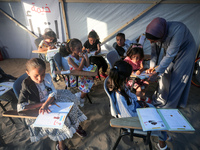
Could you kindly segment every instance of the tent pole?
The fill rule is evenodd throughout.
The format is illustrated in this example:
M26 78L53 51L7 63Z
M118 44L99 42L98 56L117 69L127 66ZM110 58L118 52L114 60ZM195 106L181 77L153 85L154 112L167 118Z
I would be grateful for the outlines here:
M60 0L61 4L63 17L65 30L66 34L67 40L69 40L69 35L67 23L66 18L64 5L63 0Z
M0 8L0 12L1 12L12 21L14 22L20 27L29 33L34 37L36 38L39 37L25 27L24 25L19 22L14 18L12 17Z
M115 31L109 35L105 38L104 39L101 43L102 46L104 44L109 40L117 33L126 27L141 16L147 12L161 2L163 0L159 0L159 1L154 2L154 4L153 4L146 9L135 17L125 24Z

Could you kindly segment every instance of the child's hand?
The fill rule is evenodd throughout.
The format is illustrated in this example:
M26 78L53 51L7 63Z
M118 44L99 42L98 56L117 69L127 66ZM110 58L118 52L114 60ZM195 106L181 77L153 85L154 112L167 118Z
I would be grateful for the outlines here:
M154 68L150 68L145 71L148 75L149 74L152 73L154 70Z
M48 113L52 111L47 107L49 106L44 105L43 104L39 110L39 115L40 113L44 114L45 112Z
M82 52L79 52L79 57L84 58L84 56Z
M90 48L86 49L88 53L90 53L90 49L88 49Z
M139 71L138 69L135 73L136 75L140 75L141 73L140 69Z
M54 49L56 47L54 46L48 46L48 50Z

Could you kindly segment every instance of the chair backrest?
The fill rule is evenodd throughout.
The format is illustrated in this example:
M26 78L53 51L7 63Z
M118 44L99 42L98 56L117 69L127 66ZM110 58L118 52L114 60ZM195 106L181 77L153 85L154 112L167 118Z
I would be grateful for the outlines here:
M54 55L54 60L57 66L57 67L59 70L60 71L63 69L62 64L62 57L59 52Z
M21 84L23 80L27 77L29 76L25 73L18 78L17 79L14 83L13 86L13 90L15 94L15 95L17 98L18 100L20 92L20 91L22 87Z
M66 58L62 58L61 54L59 52L54 55L54 60L56 64L58 69L60 70L58 71L65 70L69 70L70 68L68 64L68 62Z
M110 103L110 111L112 116L116 118L120 118L120 116L117 111L116 107L114 103L114 100L111 96L109 92L107 87L107 83L109 76L105 79L104 84L104 89L109 99Z
M115 50L110 51L107 55L107 59L109 63L110 67L110 69L112 69L114 65L115 62L121 59L120 58L120 57L117 51Z

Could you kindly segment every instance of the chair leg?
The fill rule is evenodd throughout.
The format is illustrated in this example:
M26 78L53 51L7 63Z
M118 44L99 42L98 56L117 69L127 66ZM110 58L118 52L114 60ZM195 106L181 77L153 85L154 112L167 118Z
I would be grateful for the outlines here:
M112 150L115 150L117 147L122 137L130 134L131 133L125 132L121 133L122 128L121 130L120 128L120 134Z
M0 146L5 146L6 145L3 139L2 138L0 134Z
M86 96L90 103L92 104L92 102L87 92Z
M4 112L7 111L1 102L0 101L0 105ZM10 121L14 124L15 124L14 120L10 117L9 116ZM9 102L6 104L7 105Z

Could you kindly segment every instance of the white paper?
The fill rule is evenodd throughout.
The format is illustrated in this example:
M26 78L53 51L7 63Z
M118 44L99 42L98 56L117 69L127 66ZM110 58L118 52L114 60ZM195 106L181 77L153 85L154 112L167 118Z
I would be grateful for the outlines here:
M149 78L149 74L147 74L144 70L140 75L136 75L135 72L131 74L133 75L131 76L135 76L141 79L145 79Z
M2 95L9 90L13 88L13 86L14 82L4 82L0 83L0 97Z
M188 123L184 118L179 112L177 109L159 109L160 113L162 114L165 119L165 120L168 124L171 129L191 129L190 125Z
M48 58L53 57L58 51L59 53L59 49L52 49L47 51L47 56Z
M81 70L86 71L91 71L93 67L93 65L88 66L90 67L85 67Z
M143 131L154 130L159 130L163 129L162 130L166 129L166 127L163 121L162 122L162 118L159 115L156 109L152 108L147 108L143 109L137 109L137 113L138 111L140 115L145 129L143 129Z
M67 71L61 71L61 74L70 74L70 70L65 70Z
M33 125L35 127L40 127L53 128L57 128L61 129L63 127L65 120L65 119L73 106L74 103L72 102L57 102L56 104L59 106L53 105L48 108L52 111L49 113L39 114L36 120Z

